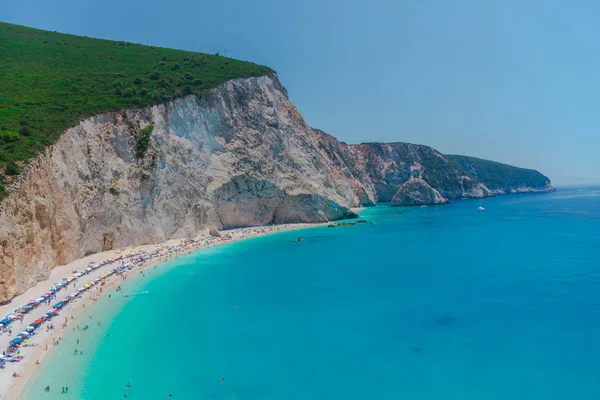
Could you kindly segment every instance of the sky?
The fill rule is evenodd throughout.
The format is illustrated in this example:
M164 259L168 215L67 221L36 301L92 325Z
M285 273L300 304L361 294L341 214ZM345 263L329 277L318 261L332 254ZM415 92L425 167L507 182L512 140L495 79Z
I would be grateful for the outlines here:
M558 184L600 183L600 23L600 1L510 0L494 1L478 0L299 0L220 0L216 1L180 0L20 0L0 7L0 20L54 31L212 53L218 51L228 56L267 65L276 70L291 99L311 126L325 131L348 143L401 141L429 145L444 153L469 155L540 170Z

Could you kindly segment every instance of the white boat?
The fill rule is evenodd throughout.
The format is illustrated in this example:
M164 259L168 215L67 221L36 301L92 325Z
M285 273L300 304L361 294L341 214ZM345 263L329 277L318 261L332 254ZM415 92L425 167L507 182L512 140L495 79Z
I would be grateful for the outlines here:
M477 208L477 211L485 211L485 208L480 206L480 207Z

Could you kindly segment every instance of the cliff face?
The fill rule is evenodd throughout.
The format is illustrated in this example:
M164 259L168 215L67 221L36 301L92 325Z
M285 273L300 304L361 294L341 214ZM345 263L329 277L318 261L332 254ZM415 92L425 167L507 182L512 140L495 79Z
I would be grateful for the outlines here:
M492 194L484 185L464 170L431 147L406 143L369 143L357 145L351 145L350 150L353 154L358 169L365 171L373 193L378 202L388 202L392 200L401 186L411 179L421 180L438 191L441 196L451 199L488 197ZM410 205L398 201L396 205Z
M454 155L448 155L447 157L484 184L488 188L495 194L525 193L534 192L550 192L555 190L551 183L550 179L539 172L535 170L520 168L492 161L480 159L473 157Z
M58 141L28 165L17 182L13 183L11 195L3 201L0 210L0 300L9 298L48 277L50 269L92 252L195 235L208 226L223 228L291 222L320 222L357 216L349 208L394 199L394 204L444 203L449 198L491 196L493 192L472 173L431 148L403 143L347 145L320 131L310 128L289 100L286 92L276 78L267 76L228 81L201 99L192 96L149 108L97 116L86 120L64 133ZM147 150L143 138L145 132L150 132Z

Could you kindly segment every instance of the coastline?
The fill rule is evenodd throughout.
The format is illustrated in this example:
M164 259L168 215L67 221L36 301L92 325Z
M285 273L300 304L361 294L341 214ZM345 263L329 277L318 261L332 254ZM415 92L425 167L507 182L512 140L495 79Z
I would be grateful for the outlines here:
M77 324L80 315L101 297L113 291L123 281L116 275L112 275L102 287L102 291L92 290L82 293L81 298L69 303L51 323L56 326L50 331L45 329L46 323L31 340L35 347L20 347L20 354L26 357L20 363L7 363L6 368L0 371L0 399L17 400L38 367L34 360L42 362L45 357L51 357L51 353L56 346L51 345L56 341L60 341L61 335L73 323ZM84 270L90 262L99 262L126 254L153 251L159 249L163 250L180 244L182 240L175 239L159 244L148 244L103 252L79 259L65 265L55 267L47 280L40 282L25 292L15 297L10 304L0 307L0 315L11 313L14 309L46 292L48 287L65 276L69 276L74 269ZM297 223L267 226L240 228L219 232L224 236L204 245L191 246L176 252L174 256L163 256L149 260L127 272L127 277L135 277L147 269L163 263L176 257L219 245L241 241L245 239L293 230L324 226L328 223ZM36 319L38 314L50 310L52 306L42 305L34 312L25 315L22 322L14 321L20 328L15 327L13 336L0 335L0 344L4 350L19 329L23 329ZM106 264L86 276L82 277L85 282L89 281L114 268L114 264ZM207 239L212 236L197 237L198 240ZM63 298L66 293L58 294L58 298ZM13 377L14 372L19 373L19 377Z

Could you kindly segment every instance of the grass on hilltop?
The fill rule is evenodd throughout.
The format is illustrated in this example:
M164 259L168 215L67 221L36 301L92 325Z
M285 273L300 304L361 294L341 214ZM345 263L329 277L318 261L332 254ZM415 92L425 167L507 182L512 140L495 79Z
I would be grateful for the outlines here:
M268 75L274 72L267 67L220 56L114 41L96 39L40 30L0 22L0 201L6 194L3 183L19 173L23 164L58 139L64 130L75 125L84 118L100 113L147 106L191 94L202 95L205 91L233 78Z

